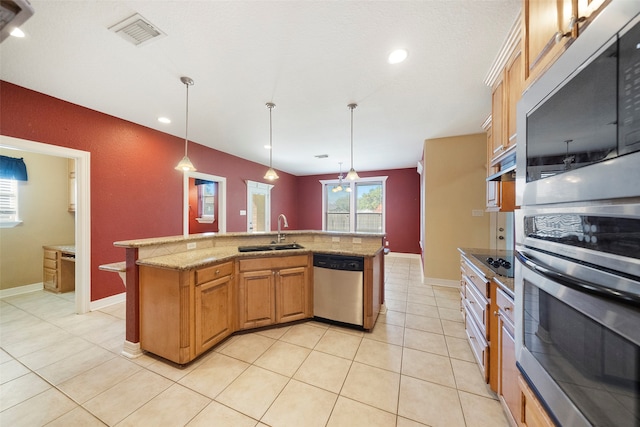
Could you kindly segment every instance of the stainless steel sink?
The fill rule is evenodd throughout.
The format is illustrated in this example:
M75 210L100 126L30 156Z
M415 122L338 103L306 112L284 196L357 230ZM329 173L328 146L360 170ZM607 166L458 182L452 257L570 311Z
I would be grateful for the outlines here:
M282 250L305 249L302 245L295 243L287 243L277 244L273 244L261 245L257 245L239 246L238 249L239 252L249 252L272 251Z

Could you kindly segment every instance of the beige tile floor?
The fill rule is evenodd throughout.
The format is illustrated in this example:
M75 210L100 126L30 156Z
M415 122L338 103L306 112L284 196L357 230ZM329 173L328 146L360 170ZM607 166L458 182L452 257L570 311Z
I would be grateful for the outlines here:
M0 426L7 426L288 426L371 426L496 427L508 425L497 398L483 382L466 339L459 311L458 289L422 284L419 259L388 256L386 262L386 314L380 315L373 331L368 333L313 321L231 337L189 365L180 367L150 355L131 360L120 355L124 338L124 303L84 315L74 315L73 294L56 295L42 291L0 299Z

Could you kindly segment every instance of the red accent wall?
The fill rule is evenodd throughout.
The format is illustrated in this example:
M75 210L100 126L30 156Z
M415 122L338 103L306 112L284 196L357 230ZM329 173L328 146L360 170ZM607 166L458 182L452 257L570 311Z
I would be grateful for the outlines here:
M389 247L392 252L420 254L419 238L420 230L420 176L415 168L358 172L360 177L388 176L386 183L386 238L389 243ZM298 177L298 224L301 229L322 229L322 186L320 180L337 179L337 174Z
M125 260L124 249L112 246L114 241L182 234L182 173L174 169L176 163L183 155L184 141L179 138L5 82L0 80L1 135L91 152L91 300L98 300L124 291L122 283L116 274L98 270L98 265ZM227 177L227 231L246 231L246 217L239 214L246 206L246 180L261 181L267 167L191 142L188 154L200 172ZM295 176L278 171L280 178L272 191L272 208L275 219L283 211L288 217L290 228L298 228L296 201L297 185Z

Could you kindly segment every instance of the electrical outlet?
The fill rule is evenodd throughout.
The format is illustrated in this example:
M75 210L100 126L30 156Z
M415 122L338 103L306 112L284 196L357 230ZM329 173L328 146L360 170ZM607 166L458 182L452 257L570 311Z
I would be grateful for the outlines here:
M197 245L195 242L190 242L192 243L187 243L187 248L188 250L195 249L196 249Z
M352 243L357 244L358 244L362 243L362 239L360 238L355 237L352 239Z
M337 243L341 242L340 241L340 237L332 237L332 242Z
M472 210L472 216L477 217L482 217L484 215L484 211L479 209L476 209Z

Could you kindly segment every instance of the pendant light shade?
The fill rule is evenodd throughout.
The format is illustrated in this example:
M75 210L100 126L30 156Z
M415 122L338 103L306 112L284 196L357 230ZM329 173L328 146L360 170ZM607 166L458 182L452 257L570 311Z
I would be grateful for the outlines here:
M340 168L340 172L338 178L339 178L339 182L338 186L334 187L332 190L332 192L339 192L343 191L342 182L343 178L341 169L342 163L343 162L339 162Z
M197 171L190 160L187 155L188 141L188 127L189 111L188 113L189 105L189 86L193 85L194 81L188 77L181 77L181 81L186 87L186 110L185 133L185 155L174 169L179 170L186 172L191 171Z
M274 169L273 170L272 163L273 146L272 143L272 110L276 105L273 103L267 103L266 106L269 110L269 128L270 130L269 137L270 157L269 168L263 178L272 181L278 179L279 177Z
M359 179L359 177L353 166L353 111L357 106L357 104L353 103L348 105L348 107L351 111L351 167L348 173L347 174L346 178L351 181Z

